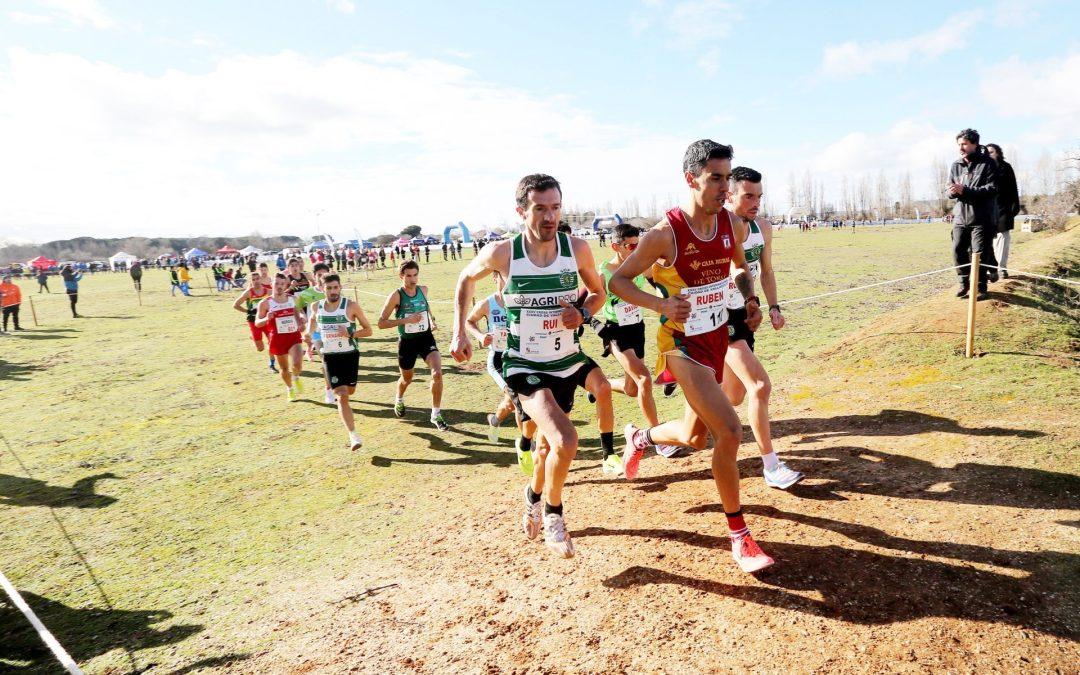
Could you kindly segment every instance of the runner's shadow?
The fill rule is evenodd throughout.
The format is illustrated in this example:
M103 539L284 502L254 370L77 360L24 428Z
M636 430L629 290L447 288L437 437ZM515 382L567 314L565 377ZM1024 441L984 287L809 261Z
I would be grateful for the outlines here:
M772 420L770 424L773 439L799 435L803 437L795 443L812 443L845 436L907 436L930 432L940 432L971 436L990 436L1032 438L1046 436L1042 431L993 427L965 427L951 419L915 411L885 409L874 415L842 415L824 418L800 418ZM749 427L744 427L744 440L753 440L747 436Z
M0 358L0 382L7 381L28 381L32 378L26 375L31 375L36 372L45 370L44 367L34 364L13 363Z
M157 630L153 625L165 622L174 616L169 612L162 610L120 610L97 607L74 608L27 591L19 591L25 601L77 662L85 662L118 648L135 651L178 643L203 630L203 626L196 624L180 624ZM0 605L0 626L4 626L4 636L0 643L0 662L26 663L25 671L42 672L56 672L58 662L20 611L7 601L6 595Z
M504 450L494 451L469 448L480 444L470 441L452 445L444 438L433 433L419 432L412 432L411 435L428 442L428 449L457 456L443 459L431 458L391 458L383 456L372 456L372 465L382 468L388 468L395 463L438 466L477 465L485 464L500 467L516 466L516 455L512 447L508 446ZM490 447L485 436L484 444Z
M970 567L916 558L898 557L842 547L763 542L763 547L779 563L758 576L766 586L738 585L635 565L602 582L606 588L623 589L652 584L678 585L718 595L862 625L885 625L933 617L944 617L1012 625L1074 640L1080 633L1070 622L1075 622L1075 600L1061 599L1062 592L1080 572L1080 556L1061 552L999 551L982 547L967 547L962 553L986 560L1005 559L1030 573L1022 578ZM634 536L668 540L711 549L726 558L730 545L729 537L704 535L670 529L613 530L590 528L572 534L576 536ZM920 548L935 548L934 542L912 542ZM808 593L821 596L821 601L804 595Z
M110 472L78 479L71 487L49 485L40 480L10 475L0 474L0 505L9 506L45 506L55 508L103 508L116 502L115 498L110 496L95 494L95 483L99 480L119 478Z

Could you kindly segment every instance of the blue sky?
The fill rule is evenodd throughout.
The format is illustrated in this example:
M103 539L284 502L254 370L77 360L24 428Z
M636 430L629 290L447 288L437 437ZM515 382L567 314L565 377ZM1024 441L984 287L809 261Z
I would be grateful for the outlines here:
M1069 29L1080 24L1077 3L1042 1L967 3L951 12L939 3L821 3L707 0L517 3L297 0L293 2L144 2L109 0L24 0L0 2L0 130L1 238L274 233L368 235L416 223L432 231L460 219L476 228L513 222L513 186L524 173L546 171L563 180L566 204L624 209L634 199L643 211L683 198L679 162L688 142L705 136L735 145L737 162L763 170L771 207L786 210L788 177L810 170L835 200L842 177L910 172L917 195L930 192L930 163L954 155L952 137L970 125L1017 155L1025 172L1044 153L1075 147L1080 126L1080 44Z

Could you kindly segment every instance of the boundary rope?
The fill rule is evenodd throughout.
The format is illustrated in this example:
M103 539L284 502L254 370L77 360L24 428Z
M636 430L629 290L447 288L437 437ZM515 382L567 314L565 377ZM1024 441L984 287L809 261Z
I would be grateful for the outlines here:
M40 638L48 647L56 658L71 675L83 675L82 671L59 642L40 620L4 574L0 571L0 585L5 591L13 603L22 613L32 625Z

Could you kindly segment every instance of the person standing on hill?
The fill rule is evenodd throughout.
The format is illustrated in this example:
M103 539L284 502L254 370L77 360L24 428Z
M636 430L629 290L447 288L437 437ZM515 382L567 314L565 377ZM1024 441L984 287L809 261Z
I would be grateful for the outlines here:
M81 318L76 309L78 298L78 283L82 277L82 273L76 273L70 264L63 266L61 273L64 283L66 292L69 298L70 305L73 318Z
M13 319L14 331L23 331L19 324L19 312L21 301L21 291L18 285L13 283L11 276L5 275L0 283L0 307L2 307L2 329L6 332L8 328L9 317Z
M999 145L991 143L986 146L991 158L996 162L998 169L997 175L996 222L996 234L993 241L993 248L998 265L997 273L1003 278L1009 278L1007 267L1011 241L1011 232L1014 228L1014 220L1021 208L1017 182L1013 167L1005 159L1004 153Z
M961 131L956 138L960 157L951 165L946 193L950 199L957 200L953 210L953 223L952 238L954 263L960 266L957 271L960 283L956 296L965 299L970 291L971 252L988 250L989 239L996 231L994 220L994 209L997 190L996 179L997 168L990 156L982 153L979 144L980 137L977 131L969 128ZM976 272L977 300L987 299L987 267L980 266Z

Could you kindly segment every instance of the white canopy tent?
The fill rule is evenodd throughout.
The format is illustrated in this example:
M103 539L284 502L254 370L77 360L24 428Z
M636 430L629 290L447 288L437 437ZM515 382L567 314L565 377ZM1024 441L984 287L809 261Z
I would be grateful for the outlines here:
M121 251L110 257L108 260L111 269L116 270L119 264L122 264L128 267L135 261L139 259L135 256Z
M263 252L262 250L250 245L238 251L241 255L247 256L253 254L259 254Z

